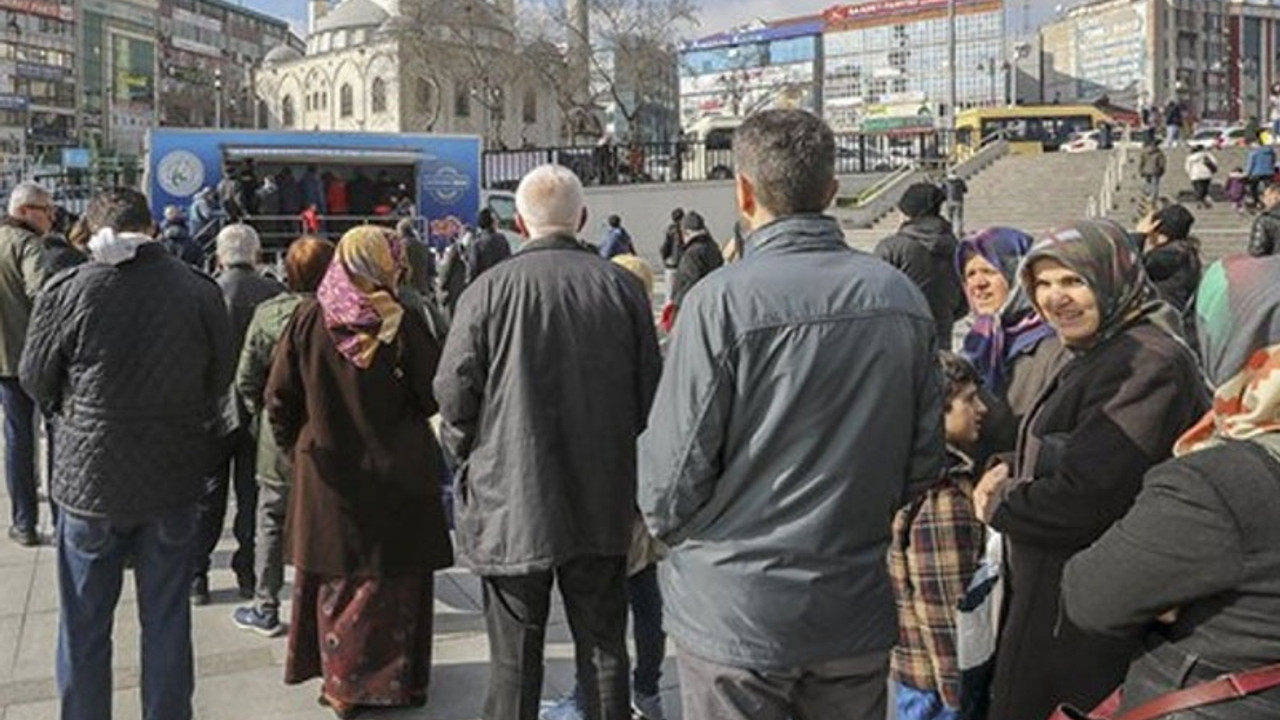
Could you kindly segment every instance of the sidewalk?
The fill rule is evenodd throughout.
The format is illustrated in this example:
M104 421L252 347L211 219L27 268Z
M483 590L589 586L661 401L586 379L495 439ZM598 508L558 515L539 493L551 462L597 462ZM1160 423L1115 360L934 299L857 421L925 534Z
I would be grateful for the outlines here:
M323 720L335 715L317 704L320 680L293 687L282 684L286 638L267 639L233 627L230 614L240 603L228 562L233 545L228 518L227 529L217 551L210 580L214 600L209 606L193 608L196 682L195 717L199 720ZM0 720L54 720L59 716L54 675L58 604L55 549L47 544L31 550L0 537ZM359 716L392 720L471 720L481 717L488 676L488 654L478 580L468 572L457 568L437 574L434 659L429 702L424 709L364 712ZM131 573L127 574L116 618L114 662L114 716L119 720L140 718L138 625ZM556 699L571 689L573 676L572 643L558 603L548 630L547 667L542 697ZM670 656L664 668L663 692L668 718L680 720L674 663ZM9 506L7 492L0 485L0 525L8 528ZM46 504L41 507L42 535L51 535ZM289 603L284 604L282 618L289 618Z

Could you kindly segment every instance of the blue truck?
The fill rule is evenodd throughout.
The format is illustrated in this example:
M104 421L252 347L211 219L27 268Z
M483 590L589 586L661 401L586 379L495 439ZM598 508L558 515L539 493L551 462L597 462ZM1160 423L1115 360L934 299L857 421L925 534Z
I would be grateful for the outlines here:
M354 132L215 130L156 128L148 131L145 186L154 218L161 218L165 207L175 205L186 210L201 189L218 187L225 167L240 167L251 159L257 178L288 172L296 178L312 167L317 174L327 174L349 180L358 174L390 187L399 195L407 195L426 235L433 244L442 245L475 223L482 200L481 183L481 145L479 137L430 134Z

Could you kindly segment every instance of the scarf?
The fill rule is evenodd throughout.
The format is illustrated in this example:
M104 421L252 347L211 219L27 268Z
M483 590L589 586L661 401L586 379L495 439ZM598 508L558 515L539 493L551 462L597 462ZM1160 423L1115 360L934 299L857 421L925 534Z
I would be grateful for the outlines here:
M339 352L360 369L369 368L379 347L393 342L397 336L404 311L396 298L395 289L401 272L407 268L402 240L384 228L366 225L348 231L337 245L334 257L317 291L317 299L321 307L325 324Z
M1262 258L1234 257L1214 263L1205 274L1196 298L1200 345L1205 371L1216 387L1211 410L1176 442L1173 454L1180 456L1219 445L1228 440L1251 440L1280 431L1280 256Z
M982 230L960 242L956 255L956 266L963 285L965 264L972 256L981 255L1003 275L1011 291L999 313L976 316L973 326L962 342L962 353L975 365L984 387L997 392L1005 386L1013 360L1053 333L1053 329L1039 316L1022 287L1017 284L1018 267L1034 242L1031 236L1013 228L995 227Z

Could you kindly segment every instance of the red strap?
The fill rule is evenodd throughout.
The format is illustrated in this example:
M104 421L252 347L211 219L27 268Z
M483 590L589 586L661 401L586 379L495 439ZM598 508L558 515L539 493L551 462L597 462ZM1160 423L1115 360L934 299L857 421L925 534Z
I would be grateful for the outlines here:
M1251 695L1280 685L1280 663L1245 672L1224 675L1214 680L1158 697L1141 706L1121 715L1113 720L1156 720L1173 713Z

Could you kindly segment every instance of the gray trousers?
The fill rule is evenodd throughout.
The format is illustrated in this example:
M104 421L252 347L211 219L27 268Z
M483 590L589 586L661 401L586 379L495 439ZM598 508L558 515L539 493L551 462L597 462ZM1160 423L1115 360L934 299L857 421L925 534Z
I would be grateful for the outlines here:
M722 665L691 655L680 648L678 655L678 664L684 720L884 720L887 711L888 652L823 663L810 667L763 671Z
M269 609L278 610L284 577L283 536L285 521L290 495L290 486L259 483L257 505L257 532L256 565L257 583L255 593L255 605L261 611Z

